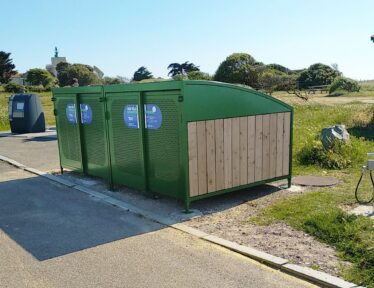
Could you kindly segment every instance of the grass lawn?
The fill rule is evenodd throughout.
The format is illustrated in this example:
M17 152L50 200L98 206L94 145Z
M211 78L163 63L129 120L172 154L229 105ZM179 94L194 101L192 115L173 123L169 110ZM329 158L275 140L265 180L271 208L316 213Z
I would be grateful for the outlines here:
M312 235L321 241L333 246L338 252L340 257L353 263L351 267L341 272L341 276L347 280L369 287L374 287L374 222L368 218L351 216L346 213L345 209L355 204L354 191L360 172L361 167L365 162L367 152L374 152L374 109L372 104L353 103L341 105L295 105L293 171L293 175L308 174L333 176L341 179L341 184L336 187L319 189L298 196L294 196L278 202L262 211L259 215L248 220L261 225L267 225L273 222L284 222L297 229L302 230ZM349 161L342 164L349 166L343 169L328 169L319 165L306 165L300 156L306 153L315 151L311 147L318 144L318 135L323 127L328 127L336 124L345 124L351 135L351 148L343 158L336 161ZM371 184L367 179L362 185L368 196L372 191ZM312 159L316 155L310 155Z
M10 130L8 115L8 97L15 93L12 93L4 92L2 87L0 85L0 131ZM43 106L46 119L46 124L49 125L54 125L55 123L55 119L53 113L53 102L51 101L52 93L50 92L43 92L39 93L35 93L33 94L38 94L41 98L42 104Z

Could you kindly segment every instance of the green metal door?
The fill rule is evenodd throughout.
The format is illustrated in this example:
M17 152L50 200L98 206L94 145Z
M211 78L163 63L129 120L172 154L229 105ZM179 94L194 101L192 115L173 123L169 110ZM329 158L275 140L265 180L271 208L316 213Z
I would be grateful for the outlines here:
M77 109L78 105L75 94L64 94L52 99L54 99L55 112L57 129L58 133L57 133L61 167L82 172L83 170L82 160L80 139Z
M108 128L110 143L110 149L113 183L118 184L122 184L137 189L142 190L146 190L146 183L144 167L143 141L142 137L143 121L140 100L140 92L121 92L119 93L106 93L107 103L107 108L109 113Z
M180 154L179 127L181 120L180 110L178 98L181 95L177 92L173 92L161 91L159 92L148 92L144 94L145 126L145 139L146 161L148 184L148 189L153 192L167 195L181 199L183 198L183 192L181 188L181 175Z
M107 138L105 126L105 108L102 96L102 94L97 93L95 94L79 94L80 113L82 148L84 155L84 171L89 175L100 177L110 180L110 172L107 142Z

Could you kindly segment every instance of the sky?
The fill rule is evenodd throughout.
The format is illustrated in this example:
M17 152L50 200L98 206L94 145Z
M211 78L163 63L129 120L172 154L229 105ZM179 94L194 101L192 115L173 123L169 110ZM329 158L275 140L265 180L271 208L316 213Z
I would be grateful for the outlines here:
M122 76L130 78L140 66L145 66L157 77L167 77L167 67L170 63L190 61L199 66L201 71L213 74L221 62L231 53L242 52L250 54L257 60L266 64L277 63L292 69L301 69L318 62L328 64L337 63L340 71L346 76L359 80L374 79L374 43L369 40L374 31L374 0L315 0L311 1L289 0L194 0L182 1L161 0L155 1L147 0L20 0L16 1L0 0L0 50L13 53L11 56L18 72L24 72L31 68L44 68L54 53L54 47L58 46L59 56L66 56L69 63L81 63L98 66L107 76Z

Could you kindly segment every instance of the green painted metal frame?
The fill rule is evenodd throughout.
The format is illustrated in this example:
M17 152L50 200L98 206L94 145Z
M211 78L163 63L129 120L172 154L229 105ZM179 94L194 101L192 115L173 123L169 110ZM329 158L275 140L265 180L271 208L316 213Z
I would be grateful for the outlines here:
M65 164L62 163L62 159L63 159L61 150L60 143L61 142L60 137L61 137L57 132L58 145L59 155L60 171L62 175L64 171L63 169L65 168L72 169L75 171L81 172L85 173L84 166L82 146L82 142L80 126L80 113L77 113L77 121L79 140L78 138L79 143L81 159L80 158L81 167L77 169L78 168ZM58 101L54 95L53 95L51 99L53 101L54 107L54 111L53 111L55 118L56 127L56 131L58 131L59 127L58 126L58 122L59 122L57 118L59 112L57 111L56 102ZM68 94L74 95L73 100L77 108L75 109L78 109L79 103L78 99L77 94L71 93L65 93Z
M56 131L58 131L58 120L57 118L58 114L56 104L56 97L52 96L51 99L51 100L53 103L54 108L53 112L55 119ZM57 133L58 144L59 160L60 169L60 173L63 174L64 170L63 172L62 160L61 153L60 142L61 142L59 138L60 137Z
M142 160L141 163L142 176L144 185L137 185L141 186L140 191L144 192L148 192L148 182L146 165L147 161L146 152L144 130L145 132L144 108L144 93L136 91L137 92L127 91L126 90L125 94L130 94L133 98L136 94L136 103L139 108L138 113L139 111L139 123L140 135L139 140L141 147L141 151L140 156ZM110 128L109 123L113 115L111 115L112 110L108 108L108 98L114 96L114 94L121 94L121 92L115 91L116 92L110 91L104 91L103 93L105 98L106 108L106 126L108 134L107 135L109 144L111 142L110 137ZM108 144L108 149L109 149L108 153L110 160L110 171L111 187L114 191L114 185L119 183L115 183L113 175L113 165L114 161L112 159L112 155L115 153L112 150L112 145Z
M293 132L293 107L275 98L257 91L231 84L208 81L165 81L148 83L102 86L58 88L53 90L54 98L59 95L68 94L75 94L77 103L79 106L79 94L96 93L101 93L103 98L105 114L106 144L108 151L109 163L108 176L110 189L113 189L112 164L109 140L109 120L111 116L108 111L107 102L107 93L132 92L138 92L139 115L141 134L142 155L143 161L142 165L143 171L145 192L149 192L147 169L147 153L145 140L144 105L145 92L179 91L180 95L178 102L178 110L180 114L179 136L180 150L180 160L179 175L180 186L183 192L175 195L178 199L183 200L187 213L189 210L190 204L195 201L252 187L280 180L287 179L290 187L292 176L292 154ZM224 88L234 91L239 91L260 97L269 101L279 108L272 113L291 112L290 123L289 174L284 176L265 180L201 195L192 197L189 196L188 141L188 134L187 125L189 121L210 120L215 119L267 114L272 114L263 110L262 113L256 113L256 108L252 108L252 111L227 111L226 117L221 117L212 113L211 117L206 117L201 113L194 113L190 111L186 111L186 103L182 103L188 100L191 87L200 87L208 87L206 86L214 87L219 89ZM80 113L77 113L79 126L79 136L81 137ZM81 150L82 160L82 168L86 160L83 152ZM82 149L82 140L80 137L80 144ZM193 106L193 100L188 104ZM266 109L271 110L267 107Z
M74 87L60 88L56 88L52 90L53 94L52 100L54 103L54 111L56 123L56 129L58 133L58 112L57 110L56 103L57 97L61 96L63 97L66 95L74 95L74 99L76 106L77 125L79 138L79 144L80 148L82 173L87 175L87 160L83 144L82 146L83 140L80 107L81 102L79 96L82 94L101 94L101 100L104 104L104 110L106 113L105 99L103 96L103 86L90 86L86 87ZM108 172L109 188L113 188L111 173L110 157L108 155ZM59 150L60 168L62 174L64 168L72 169L72 167L62 165L61 160L62 159L60 145L58 145ZM106 148L108 145L108 134L107 129L105 129L106 139L105 138ZM60 135L57 133L58 140L60 141Z

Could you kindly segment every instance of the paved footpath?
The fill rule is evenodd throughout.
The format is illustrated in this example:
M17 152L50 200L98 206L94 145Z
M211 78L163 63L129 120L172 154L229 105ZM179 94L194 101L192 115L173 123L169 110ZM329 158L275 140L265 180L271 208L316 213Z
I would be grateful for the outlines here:
M0 287L7 287L65 287L216 287L315 287L310 284L273 269L269 268L238 254L199 239L98 201L85 194L31 174L0 161Z

